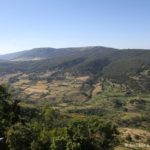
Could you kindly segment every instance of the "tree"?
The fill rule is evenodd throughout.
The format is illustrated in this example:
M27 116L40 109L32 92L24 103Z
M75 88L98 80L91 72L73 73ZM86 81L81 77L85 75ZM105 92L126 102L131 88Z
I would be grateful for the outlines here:
M8 148L11 150L30 150L30 144L33 139L33 136L31 131L29 127L26 126L21 124L22 123L18 123L12 126L11 127L7 132L6 135L7 138L6 143L8 144Z
M19 101L13 99L11 95L5 87L0 86L0 138L4 137L3 143L0 143L0 149L3 145L3 150L112 150L116 146L118 141L117 137L118 133L117 126L110 122L102 121L100 119L92 117L89 119L79 120L81 121L75 120L69 121L69 117L64 116L57 110L55 110L50 107L45 107L37 117L34 116L34 119L26 119L26 114L23 115L24 120L20 119L20 109L19 104L18 106Z
M48 107L44 107L44 109L43 109L41 117L43 122L44 122L44 126L48 128L49 129L53 128L54 127L60 126L60 121L63 120L62 116L61 116L59 111L57 110L51 109L53 108L46 106Z
M20 119L20 115L19 117L20 111L20 106L18 105L19 101L12 98L12 95L9 93L7 88L3 86L0 86L0 138L2 138L4 139L0 141L0 146L3 150L7 149L7 144L6 146L5 139L6 141L5 133L7 129L8 128L12 125L19 121Z
M92 119L84 121L79 121L71 123L67 129L67 133L68 141L67 145L69 150L106 150L113 149L118 143L118 139L117 137L118 133L117 126L113 124L110 122L104 122L98 119L92 118Z
M0 136L4 135L4 133L5 129L18 121L19 121L20 108L18 104L19 102L19 101L12 98L12 96L4 86L0 86Z

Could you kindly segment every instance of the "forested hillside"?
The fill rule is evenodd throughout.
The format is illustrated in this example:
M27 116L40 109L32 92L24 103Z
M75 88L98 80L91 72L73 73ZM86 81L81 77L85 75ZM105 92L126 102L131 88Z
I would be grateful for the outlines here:
M88 119L82 119L77 120L72 118L69 114L62 114L57 110L52 109L50 106L42 107L41 109L25 108L19 105L19 101L14 99L5 87L0 86L0 138L1 136L0 145L0 150L8 150L6 149L14 150L60 150L58 149L65 150L75 150L79 149L86 150L92 150L107 149L114 148L119 142L117 136L119 133L117 129L116 125L109 122L105 122L95 117L92 117Z
M20 72L29 74L34 73L42 73L48 71L55 71L55 76L57 72L63 74L68 72L74 75L87 75L100 77L107 78L113 81L113 82L124 83L130 86L134 89L134 88L142 90L149 90L149 86L150 54L150 50L136 50L132 49L126 50L119 50L111 48L101 47L85 47L81 48L65 48L61 49L47 48L41 48L10 54L0 56L0 59L6 60L0 62L0 71L2 76L4 74Z
M41 48L10 54L0 56L0 133L0 147L3 150L88 150L139 150L138 146L134 148L125 145L130 144L137 145L141 143L146 145L150 145L150 68L150 51L146 50L126 49L122 50L98 46L96 47L64 48L60 49L50 48ZM148 150L149 147L144 146L143 150Z

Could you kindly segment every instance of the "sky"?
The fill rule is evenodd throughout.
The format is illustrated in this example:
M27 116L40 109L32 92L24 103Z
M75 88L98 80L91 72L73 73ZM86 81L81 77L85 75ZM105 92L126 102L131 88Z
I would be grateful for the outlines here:
M64 47L95 46L104 46L118 48L137 48L150 49L150 0L0 0L0 54L2 54L24 50L40 47L53 47L57 48Z

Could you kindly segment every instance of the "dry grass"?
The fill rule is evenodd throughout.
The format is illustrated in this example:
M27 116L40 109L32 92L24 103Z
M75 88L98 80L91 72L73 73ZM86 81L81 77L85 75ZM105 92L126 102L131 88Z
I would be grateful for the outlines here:
M36 84L32 85L24 90L25 93L28 94L34 94L39 93L40 94L44 94L49 92L47 83L45 82L47 81L38 81ZM38 94L37 97L39 96Z
M94 96L102 92L102 85L101 87L100 83L96 83L98 84L95 84L94 89L92 92L92 96Z
M81 77L77 77L76 80L83 81L87 81L85 80L89 79L89 76L79 76Z
M140 117L141 115L141 113L135 112L126 112L125 114L124 112L122 119L125 120L137 117Z
M6 83L8 82L10 78L17 76L18 76L18 81L17 81L11 85L17 89L21 89L22 91L23 92L19 95L30 96L29 98L37 99L42 98L42 94L44 95L43 98L44 99L55 98L59 98L59 99L63 97L63 95L73 95L77 96L77 99L84 99L84 96L79 94L78 93L80 93L80 88L82 85L82 83L86 81L89 77L90 76L83 76L75 77L70 75L64 80L54 80L50 83L47 83L47 81L40 81L34 82L30 80L29 79L29 75L27 74L18 73L14 74L10 74L0 77L0 83ZM46 73L36 74L37 77L41 78L45 78L49 76L55 72L56 71L47 71ZM72 93L76 93L78 94L74 94Z
M17 76L21 74L19 71L18 73L8 74L4 75L0 77L0 84L7 83L8 82L10 78Z
M12 85L17 86L23 86L25 83L26 85L31 83L30 82L28 79L22 79L24 80L20 80Z
M126 140L127 136L129 136L129 134L134 142L147 143L147 139L150 138L150 132L144 130L132 128L122 128L120 129L121 137Z

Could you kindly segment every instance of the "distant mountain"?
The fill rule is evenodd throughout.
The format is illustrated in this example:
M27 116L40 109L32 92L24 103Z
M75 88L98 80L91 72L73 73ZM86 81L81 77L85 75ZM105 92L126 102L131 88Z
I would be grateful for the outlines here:
M19 52L13 53L2 55L0 55L0 59L4 60L17 61L23 61L36 60L36 58L46 59L51 58L53 58L60 55L68 53L68 49L65 49L65 52L64 49L47 48L35 48L35 49L23 51ZM69 49L69 52L74 52L70 50L72 49Z
M52 48L38 48L26 51L4 55L0 55L0 59L6 60L9 62L0 62L0 73L8 73L21 71L22 72L29 73L38 72L36 73L45 72L51 70L57 70L59 74L62 73L69 72L73 74L87 74L91 76L101 77L108 78L114 81L114 82L132 84L133 82L142 86L143 83L149 86L148 82L150 79L150 50L126 49L122 50L98 46L96 47L88 47L66 48L62 48L58 49ZM138 77L139 81L133 80L134 76Z
M1 55L0 58L6 61L14 61L12 62L5 63L8 65L9 63L10 67L11 65L10 72L13 70L29 71L33 72L34 71L40 72L38 71L45 71L48 69L52 69L56 67L59 68L68 69L73 67L76 68L80 67L81 68L89 64L90 63L98 63L98 60L103 59L118 51L118 50L110 48L102 47L83 47L79 48L63 48L59 49L49 48L39 48L26 51L19 52L5 55ZM5 66L4 64L1 65ZM5 68L4 66L3 69Z
M17 61L22 61L26 60L24 61L33 60L39 60L40 58L43 59L51 59L60 57L73 56L82 54L83 55L87 53L88 54L95 50L102 51L106 51L111 49L112 50L111 48L99 47L83 47L79 48L62 48L58 49L52 48L37 48L30 50L23 51L9 54L1 55L0 54L0 59L4 60Z
M20 61L33 59L38 58L46 58L55 50L52 48L35 48L37 49L28 50L19 52L13 53L2 55L0 55L0 59L7 60L11 60L15 61L15 60L19 61L20 59Z

